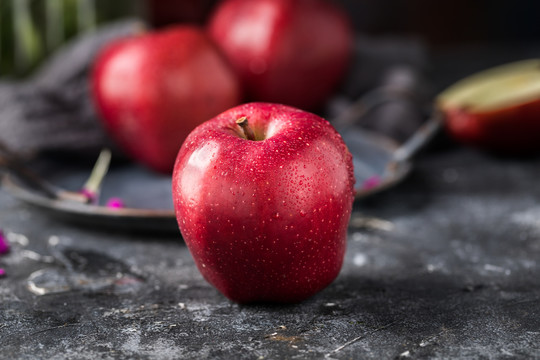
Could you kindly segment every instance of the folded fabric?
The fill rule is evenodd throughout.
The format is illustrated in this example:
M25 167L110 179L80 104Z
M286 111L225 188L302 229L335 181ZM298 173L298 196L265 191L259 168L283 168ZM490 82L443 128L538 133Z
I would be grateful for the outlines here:
M90 156L95 157L104 146L113 146L109 138L101 126L90 97L89 76L95 56L104 45L115 39L131 35L140 31L143 25L139 20L131 19L105 25L96 31L84 34L67 44L58 51L32 75L28 79L16 82L0 81L0 141L18 155L27 157L49 151L59 151L72 155Z

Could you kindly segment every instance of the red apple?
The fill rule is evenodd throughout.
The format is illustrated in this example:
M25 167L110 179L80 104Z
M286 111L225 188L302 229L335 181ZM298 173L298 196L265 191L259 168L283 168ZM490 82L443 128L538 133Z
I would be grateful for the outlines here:
M353 32L348 20L341 10L328 2L315 0L224 0L217 8L209 21L209 33L224 52L239 75L249 98L253 100L282 103L305 109L319 109L333 92L345 73L352 53Z
M93 97L106 127L112 136L128 155L137 160L160 172L172 172L176 156L185 137L198 125L225 110L238 104L241 98L240 87L236 76L205 33L199 28L191 26L177 26L160 32L144 34L116 41L105 48L96 61L92 78L93 84Z
M202 275L228 298L241 303L256 302L296 302L307 298L327 286L339 273L345 252L347 229L352 207L354 182L352 157L341 137L327 121L313 114L288 106L266 103L249 103L229 110L196 128L188 137L179 152L173 174L173 201L180 230Z
M446 127L451 135L462 142L501 153L512 154L521 154L540 150L540 60L535 59L508 64L484 71L471 76L460 81L443 92L437 99L438 108L445 114Z

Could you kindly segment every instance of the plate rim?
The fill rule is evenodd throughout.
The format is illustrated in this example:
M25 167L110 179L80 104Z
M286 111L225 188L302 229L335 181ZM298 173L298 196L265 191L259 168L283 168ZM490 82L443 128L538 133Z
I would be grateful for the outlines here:
M177 218L174 209L156 209L125 207L113 208L102 205L84 204L74 201L53 199L30 189L26 186L13 174L8 172L3 174L0 180L1 186L17 199L23 202L49 211L56 214L85 222L103 220L109 223L122 220L133 223L143 228L147 227L135 221L146 220L156 222L176 222ZM388 163L392 166L392 175L386 178L373 187L364 187L356 180L354 187L354 197L355 201L372 196L398 184L409 174L413 167L412 161L408 159L401 161ZM355 130L375 141L389 154L393 154L399 147L398 142L387 136L366 129L356 128Z

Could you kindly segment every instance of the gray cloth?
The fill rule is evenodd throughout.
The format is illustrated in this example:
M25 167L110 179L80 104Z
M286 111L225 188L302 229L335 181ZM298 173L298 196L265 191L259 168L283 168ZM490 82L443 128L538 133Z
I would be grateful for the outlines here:
M112 40L134 34L140 31L143 25L140 21L131 19L105 26L93 32L84 34L64 46L43 64L37 72L27 79L19 82L0 81L0 141L14 152L21 156L28 156L50 151L59 151L76 155L96 155L104 146L111 147L112 143L102 127L91 100L89 78L94 58L103 46Z

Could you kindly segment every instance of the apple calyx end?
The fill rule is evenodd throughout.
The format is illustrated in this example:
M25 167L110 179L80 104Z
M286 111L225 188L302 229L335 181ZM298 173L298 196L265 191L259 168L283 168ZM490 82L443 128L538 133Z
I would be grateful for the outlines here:
M236 124L242 129L244 137L248 140L256 141L256 138L252 128L249 125L247 116L243 116L236 120Z

